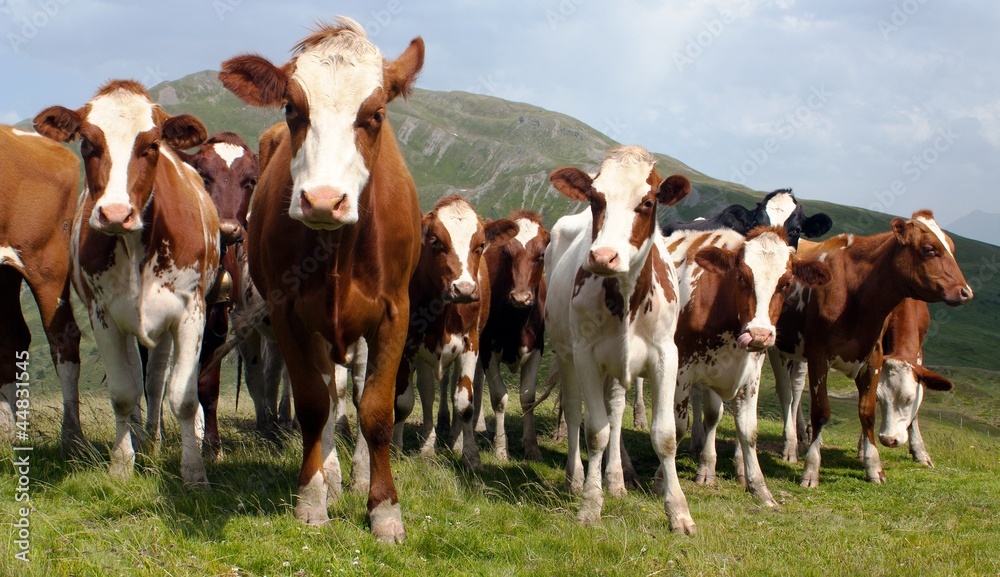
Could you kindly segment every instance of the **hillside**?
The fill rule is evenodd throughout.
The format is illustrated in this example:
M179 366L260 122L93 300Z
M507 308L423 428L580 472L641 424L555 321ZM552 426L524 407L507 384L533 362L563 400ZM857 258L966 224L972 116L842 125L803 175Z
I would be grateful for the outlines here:
M989 213L977 209L951 223L948 228L971 238L994 245L1000 245L1000 214Z
M541 212L549 227L561 215L583 208L552 190L547 177L554 168L568 164L594 171L606 150L617 142L574 118L526 104L461 92L436 92L416 89L408 101L398 100L389 106L389 117L418 188L422 207L428 210L441 195L456 193L469 198L484 216L498 218L521 206ZM977 296L971 305L956 310L932 304L935 321L926 354L928 364L976 367L995 370L1000 366L992 356L990 344L1000 339L1000 248L954 235L960 263ZM192 113L201 119L211 132L230 130L238 132L254 147L262 131L282 118L278 110L265 110L246 105L222 87L214 71L205 71L154 86L149 92L171 113ZM763 193L707 176L671 157L657 153L660 174L683 173L694 182L694 192L676 207L660 211L661 221L712 215L732 202L749 206L757 202ZM807 212L825 211L834 221L833 233L869 234L887 230L891 216L828 202L805 200Z

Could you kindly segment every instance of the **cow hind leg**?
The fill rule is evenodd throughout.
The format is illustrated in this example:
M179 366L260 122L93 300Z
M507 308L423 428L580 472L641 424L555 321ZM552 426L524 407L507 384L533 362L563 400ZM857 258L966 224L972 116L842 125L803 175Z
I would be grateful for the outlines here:
M829 420L830 416L830 408L827 389L827 367L824 359L818 362L808 362L808 373L810 384L810 415L812 430L812 440L806 453L805 464L800 484L804 487L813 488L819 486L819 473L821 462L822 429Z
M20 372L16 363L29 350L31 335L23 317L20 301L20 290L22 278L18 271L6 266L0 266L0 326L4 327L0 331L0 434L5 442L13 441L15 432L16 396L16 378Z
M147 411L146 418L146 439L149 446L142 449L153 455L159 454L163 429L162 416L162 404L167 382L171 371L171 355L175 345L175 338L163 337L154 348L148 351L145 372L145 391Z
M417 362L417 387L422 407L422 417L421 436L424 438L420 452L423 457L431 457L435 454L436 442L436 433L433 421L433 404L435 397L435 385L437 381L434 368L424 362ZM444 397L440 402L446 402Z
M370 457L368 444L359 426L358 433L355 438L355 449L352 460L352 468L351 491L367 494L370 484ZM356 412L360 410L360 403L364 389L368 351L366 343L363 349L359 349L356 353L353 371L353 382L352 399Z
M643 431L648 430L648 424L644 398L644 379L641 377L635 379L635 396L633 404L633 425L635 429Z
M713 485L716 480L717 453L716 444L716 435L723 411L723 403L721 397L711 389L700 387L702 392L704 415L704 439L698 469L695 479L696 483L703 485Z
M558 366L561 390L560 398L562 410L566 425L567 453L566 476L566 487L569 492L578 494L582 492L584 483L584 470L581 456L580 439L580 428L583 414L582 409L583 401L580 385L577 379L575 366L572 360L567 361L560 359Z

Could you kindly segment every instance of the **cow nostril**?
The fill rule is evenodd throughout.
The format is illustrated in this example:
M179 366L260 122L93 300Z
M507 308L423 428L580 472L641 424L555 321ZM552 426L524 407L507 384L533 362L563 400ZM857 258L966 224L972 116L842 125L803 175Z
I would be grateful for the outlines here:
M973 297L973 292L970 286L966 285L960 292L961 298L968 300Z

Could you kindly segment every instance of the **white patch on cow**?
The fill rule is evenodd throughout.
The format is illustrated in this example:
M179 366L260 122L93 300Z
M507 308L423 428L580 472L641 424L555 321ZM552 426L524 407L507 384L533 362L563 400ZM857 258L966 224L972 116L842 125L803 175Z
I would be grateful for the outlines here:
M7 265L24 270L24 264L19 255L17 250L10 246L0 246L0 266Z
M539 227L537 223L529 219L522 218L516 220L516 223L519 227L519 231L517 235L514 239L522 245L526 247L531 240L538 236L539 232Z
M944 232L938 225L935 220L920 216L913 219L923 224L935 235L944 247L948 254L953 254L950 245Z
M38 137L43 137L36 132L28 131L21 130L16 128L12 128L12 133L19 136Z
M882 443L902 445L908 442L908 430L912 421L916 418L922 399L923 389L916 377L913 366L904 360L891 357L886 357L883 362L883 370L878 382L877 397L881 414L881 425L879 436Z
M792 194L783 192L777 194L770 199L766 205L765 210L770 220L771 226L783 226L788 218L795 210L797 204Z
M768 330L775 335L775 328L770 318L769 306L780 279L788 270L788 264L792 253L786 242L772 232L766 232L745 243L744 263L752 271L756 301L756 309L753 317L747 325L747 329L763 329Z
M153 105L145 96L125 90L117 90L110 94L99 96L91 100L89 112L85 120L102 130L105 142L105 153L109 160L110 168L107 184L103 193L95 204L90 220L91 226L99 226L98 216L100 209L106 206L123 204L127 206L131 205L128 186L128 170L137 136L154 128ZM137 211L143 207L132 207Z
M232 168L232 163L237 159L242 157L245 153L244 148L231 143L223 142L218 142L213 145L215 153L226 163L227 168Z
M861 361L847 361L836 355L830 362L830 367L841 372L851 379L855 378L858 374L863 364Z
M463 201L456 201L437 209L437 219L445 228L448 232L452 242L452 247L459 260L461 267L461 273L455 282L467 282L475 284L477 280L469 267L469 258L472 250L471 243L473 237L480 228L479 217L468 203Z
M353 21L342 19L350 27L297 55L292 79L305 91L309 109L309 125L303 143L291 161L293 191L289 212L291 218L302 219L301 194L320 187L329 187L346 193L351 212L343 219L345 224L356 223L358 198L371 176L355 143L355 121L361 105L383 82L383 56L379 49L369 41L363 29Z
M647 181L655 163L654 159L644 148L636 146L624 146L614 149L602 163L600 172L593 183L593 189L605 196L606 206L603 224L589 250L610 249L615 251L619 254L617 273L627 274L636 265L644 261L650 247L649 242L640 247L633 247L630 242L636 207L651 188Z

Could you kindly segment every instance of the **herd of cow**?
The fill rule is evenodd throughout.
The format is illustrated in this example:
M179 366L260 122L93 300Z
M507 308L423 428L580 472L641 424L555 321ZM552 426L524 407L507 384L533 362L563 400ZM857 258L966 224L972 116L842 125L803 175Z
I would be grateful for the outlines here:
M82 108L48 107L33 120L37 133L0 128L0 235L0 386L15 382L15 351L26 350L30 337L18 303L23 279L36 299L64 395L63 448L81 442L78 393L80 336L70 306L70 282L85 305L104 365L116 423L110 473L124 478L133 472L135 449L158 444L164 393L181 427L183 482L207 485L203 456L222 456L216 417L220 375L214 357L227 350L226 337L234 334L262 430L275 426L283 371L290 382L304 449L294 514L306 523L323 523L342 486L334 435L346 429L347 367L351 368L358 423L351 487L368 493L368 518L375 537L398 542L406 536L390 465L390 443L402 447L404 423L419 393L423 409L422 452L434 452L436 430L451 431L447 442L470 468L480 465L475 433L485 430L480 404L485 385L496 417L494 455L509 458L504 416L508 398L499 365L520 372L524 457L540 459L532 410L546 332L568 430L567 488L583 495L577 518L586 523L600 519L604 489L621 496L635 476L620 436L627 387L651 388L651 442L661 464L655 480L673 531L693 534L696 528L676 473L675 453L693 412L692 447L700 456L696 482L715 481L715 439L724 401L734 401L738 442L736 476L758 500L775 506L757 461L757 397L765 354L773 366L785 421L785 460L795 461L806 426L797 406L808 374L811 430L802 485L818 485L821 433L830 416L825 379L831 366L856 380L862 429L858 450L870 482L884 481L875 440L876 405L883 407L880 441L890 447L908 442L916 460L932 465L916 424L923 387L948 390L952 383L922 366L921 349L930 319L924 301L961 305L973 297L953 254L954 245L926 210L891 222L891 231L867 237L840 235L818 243L799 239L824 235L833 224L827 215L806 216L788 189L769 194L753 211L735 205L714 218L658 227L657 205L675 205L692 190L687 177L658 175L651 155L639 146L609 150L596 174L561 167L549 176L556 191L591 208L562 218L547 232L538 215L522 209L503 219L485 222L460 196L447 196L421 215L414 186L387 121L385 105L410 91L425 56L419 37L396 59L388 61L353 20L342 19L318 29L295 46L292 60L280 66L250 53L224 61L219 76L225 87L251 106L284 107L285 121L264 132L257 155L234 133L208 134L201 122L189 115L170 116L134 81L110 81ZM86 185L75 203L79 166L74 153L55 143L79 139ZM583 419L589 463L584 475L579 434ZM442 389L436 428L432 419L436 384ZM644 426L643 394L638 392L635 421ZM138 419L145 396L145 431Z

